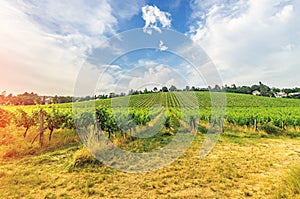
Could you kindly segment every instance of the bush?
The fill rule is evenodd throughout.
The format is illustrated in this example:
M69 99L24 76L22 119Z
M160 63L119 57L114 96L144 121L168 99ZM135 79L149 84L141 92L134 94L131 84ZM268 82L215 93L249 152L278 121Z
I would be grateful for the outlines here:
M269 123L263 125L259 128L264 131L268 134L278 135L282 135L284 133L283 130L278 127L275 126Z

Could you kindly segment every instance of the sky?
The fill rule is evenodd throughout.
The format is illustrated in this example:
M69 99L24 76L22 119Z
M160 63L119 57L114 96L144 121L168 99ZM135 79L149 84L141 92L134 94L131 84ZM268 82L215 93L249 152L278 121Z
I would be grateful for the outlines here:
M1 0L0 8L0 90L15 94L27 92L34 92L43 95L81 95L105 92L126 92L130 89L140 89L174 85L180 89L186 85L205 86L216 83L224 84L249 85L256 84L260 81L268 85L281 88L300 86L300 2L296 0L187 0L164 1L158 0L135 0L131 1L111 0L78 0L74 1L54 0Z

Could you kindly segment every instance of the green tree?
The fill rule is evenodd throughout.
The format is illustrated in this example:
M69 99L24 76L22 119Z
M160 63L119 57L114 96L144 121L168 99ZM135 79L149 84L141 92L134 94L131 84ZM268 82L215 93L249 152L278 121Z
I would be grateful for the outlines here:
M162 92L168 92L169 91L167 87L165 86L162 87Z

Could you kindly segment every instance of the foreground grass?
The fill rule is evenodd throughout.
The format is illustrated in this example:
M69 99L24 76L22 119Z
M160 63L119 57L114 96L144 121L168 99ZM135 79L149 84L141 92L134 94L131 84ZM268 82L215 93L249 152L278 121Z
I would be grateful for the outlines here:
M300 194L300 164L298 163L290 168L289 172L285 175L284 180L284 182L279 188L276 195L276 198L292 198L297 195L298 197Z
M299 191L294 191L296 181L289 178L290 174L297 177L299 173L291 174L290 165L299 162L300 138L293 139L284 137L280 138L261 138L254 136L247 137L243 134L236 134L233 138L232 131L224 134L209 155L204 158L199 159L199 150L203 139L203 135L198 135L188 151L181 157L168 166L154 172L134 174L117 171L100 164L88 155L82 145L77 144L62 146L56 150L49 148L42 153L38 153L20 158L2 158L0 168L0 190L2 198L121 198L229 198L277 198L283 196L287 198L300 198ZM76 163L80 157L85 157L86 162Z
M34 138L39 131L38 127L34 127L30 128L25 139L23 136L24 128L18 128L13 125L5 128L0 128L0 159L14 159L21 158L27 156L38 155L43 154L47 152L54 151L65 148L69 146L77 145L81 142L75 130L61 129L55 130L53 134L53 138L50 143L48 139L49 131L45 131L44 140L44 146L40 148L38 141L33 142Z

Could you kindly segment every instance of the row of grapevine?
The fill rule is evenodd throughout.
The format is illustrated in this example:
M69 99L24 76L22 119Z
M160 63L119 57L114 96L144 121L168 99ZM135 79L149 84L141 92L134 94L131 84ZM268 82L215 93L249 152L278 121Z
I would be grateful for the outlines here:
M75 128L73 118L71 114L60 111L55 107L45 109L36 107L36 108L29 110L24 111L23 109L15 109L11 111L0 109L0 123L1 123L0 127L4 128L9 125L14 125L20 128L24 128L23 136L26 137L29 129L34 126L40 126L40 131L35 137L32 142L34 142L38 136L43 137L44 132L47 128L50 131L49 136L49 140L51 140L52 134L54 129L63 128ZM42 146L42 138L40 138L40 143Z
M41 111L43 112L44 128L50 131L49 141L54 129L63 128L75 129L76 124L80 127L84 127L92 125L96 126L110 135L116 132L123 132L132 131L138 126L146 126L151 121L160 116L162 112L165 112L163 119L166 119L165 127L170 127L169 122L179 120L192 127L196 121L206 121L212 124L220 125L223 120L226 123L241 126L254 126L256 129L258 125L269 123L281 128L289 126L300 126L300 107L293 106L281 107L276 107L277 101L266 106L259 106L249 105L251 100L260 100L251 96L246 103L240 101L236 104L246 106L232 107L226 107L226 115L223 109L215 110L210 107L205 106L209 104L207 101L210 97L209 93L202 94L190 92L171 92L167 93L156 93L144 95L130 96L114 99L110 99L76 103L76 109L72 110L71 104L65 105L30 107L12 107L11 109L5 108L0 108L0 129L11 124L24 128L23 136L25 137L29 128L40 124L41 120ZM244 96L238 95L231 95L230 98L244 98ZM292 100L292 104L297 104L298 102Z
M174 92L170 92L172 93L169 93L167 97L168 101L168 106L171 107L179 107L180 105L176 95Z
M243 126L244 125L249 126L253 125L270 123L276 126L283 128L285 128L285 126L300 126L300 109L299 107L295 107L275 108L276 107L268 108L260 108L256 107L258 108L233 108L227 109L226 116L226 121L231 124Z

